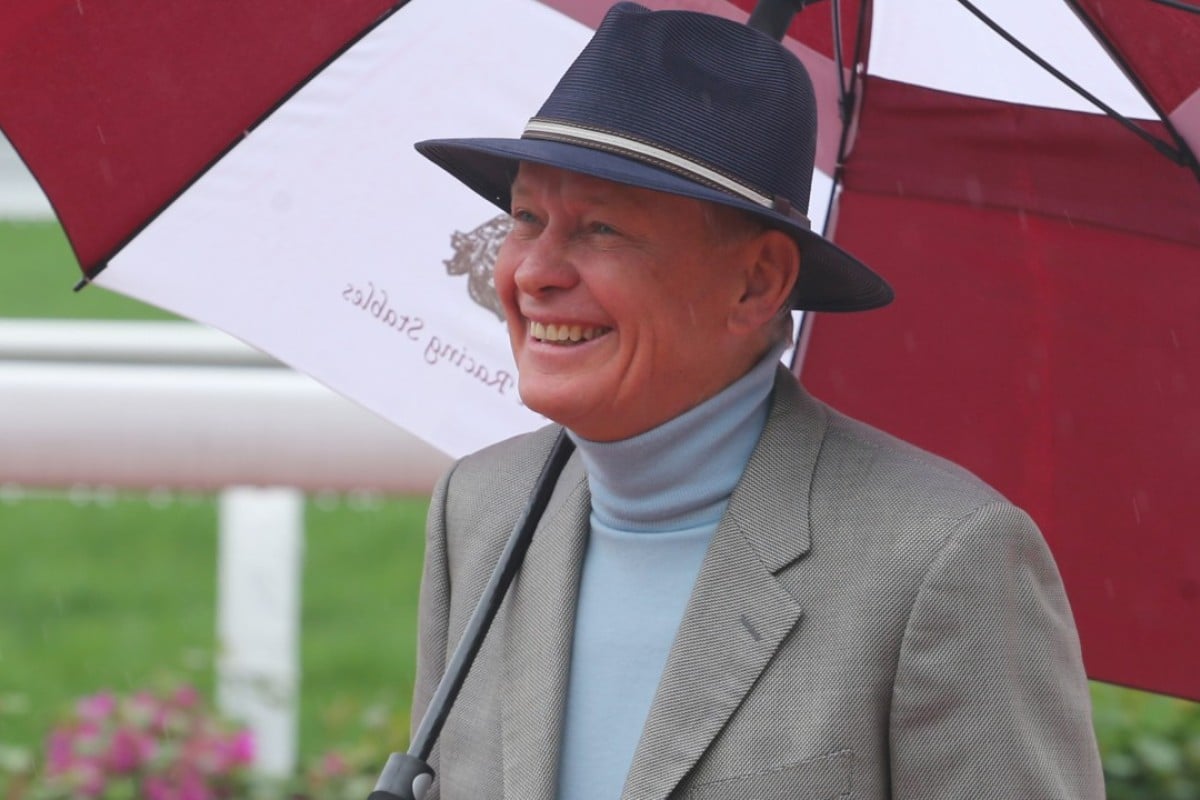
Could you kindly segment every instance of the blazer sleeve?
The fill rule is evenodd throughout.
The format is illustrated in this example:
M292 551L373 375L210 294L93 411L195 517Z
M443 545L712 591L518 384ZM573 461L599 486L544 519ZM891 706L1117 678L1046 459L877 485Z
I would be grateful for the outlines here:
M1053 559L1034 523L1022 510L1002 501L981 508L962 520L929 567L914 602L904 634L893 690L889 730L893 795L894 799L1004 798L1032 800L1104 798L1103 780L1092 724L1089 692L1071 612Z

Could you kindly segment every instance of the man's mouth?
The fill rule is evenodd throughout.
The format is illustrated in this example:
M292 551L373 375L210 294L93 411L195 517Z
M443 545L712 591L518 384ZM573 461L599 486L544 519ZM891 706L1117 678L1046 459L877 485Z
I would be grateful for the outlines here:
M599 326L586 326L574 324L546 324L530 320L529 326L529 336L538 341L561 345L574 345L589 341L609 332L612 328Z

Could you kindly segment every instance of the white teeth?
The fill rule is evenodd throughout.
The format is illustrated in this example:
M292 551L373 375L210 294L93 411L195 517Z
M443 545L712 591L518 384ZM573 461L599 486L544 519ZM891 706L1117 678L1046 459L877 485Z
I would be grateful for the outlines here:
M583 326L576 324L545 324L530 320L529 327L529 333L532 338L542 341L560 343L571 342L575 343L589 341L607 332L608 328L591 326Z

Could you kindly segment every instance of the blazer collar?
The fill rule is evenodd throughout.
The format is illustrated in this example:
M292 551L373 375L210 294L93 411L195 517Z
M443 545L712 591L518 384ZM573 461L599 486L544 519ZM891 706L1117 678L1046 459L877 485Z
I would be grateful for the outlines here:
M727 515L740 523L749 544L769 572L776 573L807 552L810 546L810 491L820 451L828 424L828 410L804 391L792 374L781 367L777 371L771 409L764 431L740 481L731 497Z
M761 438L734 493L705 558L653 702L622 795L625 800L656 800L667 797L707 750L802 615L802 609L774 575L809 551L809 489L827 422L826 410L802 391L790 373L779 370L771 412Z

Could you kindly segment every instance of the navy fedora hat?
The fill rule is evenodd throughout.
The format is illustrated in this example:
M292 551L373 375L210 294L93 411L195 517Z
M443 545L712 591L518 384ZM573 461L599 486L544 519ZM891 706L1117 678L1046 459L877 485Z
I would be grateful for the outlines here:
M861 262L811 230L807 211L816 146L816 105L810 78L797 58L770 36L741 24L710 15L685 11L655 11L624 1L611 8L594 35L518 139L473 138L428 140L415 144L418 151L503 210L510 211L510 186L521 161L543 164L621 183L739 208L793 237L801 251L800 273L792 305L798 309L821 311L865 310L886 305L894 295L886 282Z

